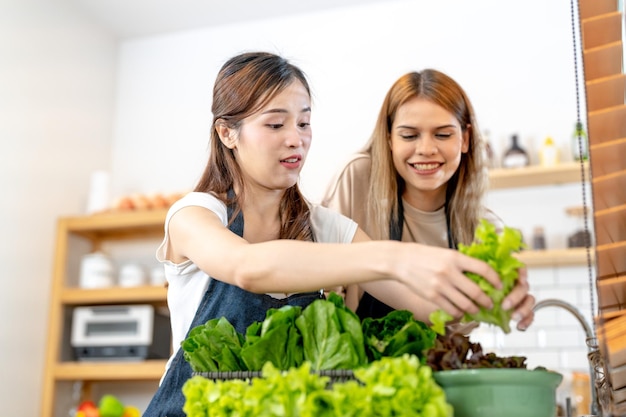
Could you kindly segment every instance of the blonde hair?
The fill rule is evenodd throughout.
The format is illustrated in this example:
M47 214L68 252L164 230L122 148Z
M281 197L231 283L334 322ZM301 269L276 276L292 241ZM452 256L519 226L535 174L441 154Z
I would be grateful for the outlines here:
M426 69L420 72L411 72L402 76L392 85L383 102L372 134L363 151L371 156L372 165L369 187L369 216L380 229L379 233L384 238L389 238L389 223L398 221L398 190L404 188L404 181L397 173L392 159L389 141L392 126L399 108L408 101L417 97L425 98L442 107L455 116L463 130L469 129L469 144L468 153L462 154L459 168L447 184L446 195L446 210L449 220L452 242L468 244L472 241L475 229L484 213L482 204L487 185L487 168L485 164L485 146L479 130L472 105L463 89L450 77L434 69Z

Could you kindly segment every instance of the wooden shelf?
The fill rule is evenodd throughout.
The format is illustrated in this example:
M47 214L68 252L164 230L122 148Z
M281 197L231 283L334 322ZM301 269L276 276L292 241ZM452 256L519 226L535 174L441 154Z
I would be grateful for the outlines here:
M549 185L572 183L581 182L581 167L579 162L568 162L559 164L551 167L533 166L520 168L504 169L493 169L489 171L490 186L489 190ZM585 179L589 182L589 165L585 161Z
M159 381L165 370L167 360L147 360L139 362L126 361L122 362L111 362L107 361L99 362L61 362L54 366L54 376L58 380L108 381Z
M139 238L141 237L162 236L167 209L161 209L157 210L152 210L109 212L87 216L65 217L58 221L67 232L94 240L111 239Z
M529 267L562 266L585 265L587 262L587 252L586 248L570 248L568 249L538 250L526 250L519 253L517 257ZM591 261L594 262L595 256L593 249L591 249Z
M120 244L135 240L163 238L167 209L108 212L86 216L70 216L60 218L57 223L57 237L51 301L48 328L49 333L46 351L46 363L44 371L41 417L51 417L55 415L56 402L60 399L62 394L57 385L59 381L83 381L87 400L92 390L90 385L105 381L143 381L158 382L165 371L166 360L128 361L79 361L75 362L58 360L68 357L70 320L69 313L72 307L82 305L149 304L159 308L166 306L167 290L164 286L114 287L99 289L85 289L66 286L67 265L70 260L75 242L70 238L75 236L89 242L94 250L109 241L125 240Z
M60 300L64 305L82 305L105 304L134 303L165 303L168 290L164 287L158 286L142 286L140 287L125 288L119 287L114 287L103 289L91 289L69 288L63 289L61 293Z

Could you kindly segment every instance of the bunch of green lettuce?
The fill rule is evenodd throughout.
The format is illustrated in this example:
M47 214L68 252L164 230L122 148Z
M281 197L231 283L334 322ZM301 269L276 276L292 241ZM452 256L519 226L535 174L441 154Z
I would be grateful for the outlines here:
M241 361L241 357L240 353L244 339L242 335L237 332L227 319L223 318L208 320L205 324L194 327L189 333L187 337L181 344L183 351L184 358L189 362L193 371L200 372L234 371L245 370L245 366Z
M269 309L263 321L252 323L246 330L245 336L237 333L233 326L224 318L210 320L206 324L195 327L181 344L185 358L196 372L233 371L260 371L266 362L270 362L278 369L285 370L309 361L314 370L354 369L367 363L361 323L357 315L344 305L343 298L334 293L330 293L327 300L316 300L305 308L287 305L278 309Z
M500 327L506 333L510 332L509 324L512 314L512 310L504 310L501 306L503 300L513 289L518 278L518 269L525 265L515 257L514 253L519 252L524 246L521 234L519 230L511 228L505 226L501 233L497 233L495 226L483 218L475 232L474 240L471 245L458 244L460 253L485 261L499 274L502 284L502 289L497 289L484 278L471 272L466 272L467 276L479 285L482 290L493 300L493 308L489 309L481 307L478 314L465 314L463 321L473 321L489 323Z
M325 389L329 377L321 377L311 372L309 363L297 368L291 368L287 371L280 371L268 362L262 369L263 378L253 378L249 381L239 380L213 380L199 376L195 376L186 381L182 389L185 399L183 410L188 417L251 417L300 416L300 411L306 408L305 403L312 393Z
M383 357L397 357L406 354L413 354L423 359L423 352L434 345L436 333L432 330L424 323L414 319L413 315L410 311L404 310L395 310L380 319L365 318L362 323L362 327L369 361L379 360Z
M279 369L285 369L302 364L303 357L302 337L295 324L302 311L301 307L288 305L278 309L271 309L267 311L265 321L252 323L246 330L244 345L241 350L241 357L248 370L261 370L265 362L270 362Z
M331 292L326 300L319 299L307 306L296 320L296 325L302 336L304 360L310 362L313 370L354 369L367 363L361 322L357 315L345 305L342 297Z
M445 393L435 381L430 368L422 365L416 356L407 354L396 358L386 358L354 371L356 379L329 385L330 378L313 373L309 362L305 362L301 367L280 371L268 363L263 367L263 378L254 378L250 381L234 380L216 381L197 376L190 378L183 386L185 401L183 411L190 417L224 417L228 416L251 417L279 416L288 417L380 417L385 416L452 417L452 408L446 401Z

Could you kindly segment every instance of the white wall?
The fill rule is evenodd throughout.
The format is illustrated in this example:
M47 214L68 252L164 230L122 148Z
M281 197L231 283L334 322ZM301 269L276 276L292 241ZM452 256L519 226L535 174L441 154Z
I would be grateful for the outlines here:
M284 54L308 73L314 92L314 142L302 178L302 188L312 201L317 201L339 163L366 141L384 95L394 80L407 71L433 67L447 72L462 84L473 101L482 128L491 130L495 150L500 155L511 133L517 133L532 153L547 134L553 136L569 161L569 136L576 116L569 0L510 2L494 0L396 1L297 16L126 40L116 49L114 39L72 11L43 1L5 0L0 8L0 137L5 151L0 153L0 189L9 193L3 200L0 230L6 235L1 253L9 290L2 293L0 335L3 351L0 376L0 401L5 415L37 415L43 359L56 217L83 212L89 174L96 169L109 169L112 175L114 194L184 191L193 187L205 164L210 125L211 87L220 65L233 54L246 50L263 49ZM490 198L490 205L512 225L528 229L539 222L551 225L555 245L564 246L561 238L573 227L558 208L570 201L579 204L577 188L541 194L541 204L551 208L547 213L527 212L524 198L512 204L507 196ZM542 280L539 272L531 275L532 280ZM556 288L563 282L549 278Z
M126 41L121 45L116 123L113 153L114 182L118 193L159 189L184 189L192 187L204 166L210 126L211 89L218 69L227 58L244 50L262 49L281 53L301 66L308 73L315 95L313 118L314 142L302 176L302 185L309 198L317 200L339 162L367 141L385 92L399 76L407 71L433 67L451 74L465 87L477 110L481 126L491 131L496 151L500 153L510 134L517 132L530 151L535 151L546 135L553 135L565 148L566 158L570 158L566 145L576 117L569 4L567 0L516 2L502 2L497 0L447 1L408 0L388 2L278 19L253 22ZM154 154L139 163L149 149Z
M0 262L2 266L2 290L0 294L0 400L3 415L38 416L43 369L56 220L59 216L83 212L89 174L93 169L110 169L116 46L112 36L59 2L24 0L3 0L0 4L0 169L0 189L2 193L0 208Z

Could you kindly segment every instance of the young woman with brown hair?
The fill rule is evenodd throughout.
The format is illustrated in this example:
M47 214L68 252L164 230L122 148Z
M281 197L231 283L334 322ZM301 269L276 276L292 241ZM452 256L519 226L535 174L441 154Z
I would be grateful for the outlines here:
M487 168L484 160L485 150L471 102L459 84L444 73L430 68L419 72L411 72L402 76L392 85L383 102L372 135L363 150L352 157L332 181L322 201L322 205L332 208L355 220L370 238L377 240L391 239L453 249L459 243L470 244L480 219L485 218L501 226L500 220L482 205L487 181ZM380 317L393 309L364 290L362 285L351 285L346 290L347 303L362 317ZM518 328L525 329L532 321L533 315L517 314ZM528 311L534 304L534 298L527 294L522 303ZM519 285L528 288L526 270L521 270Z

